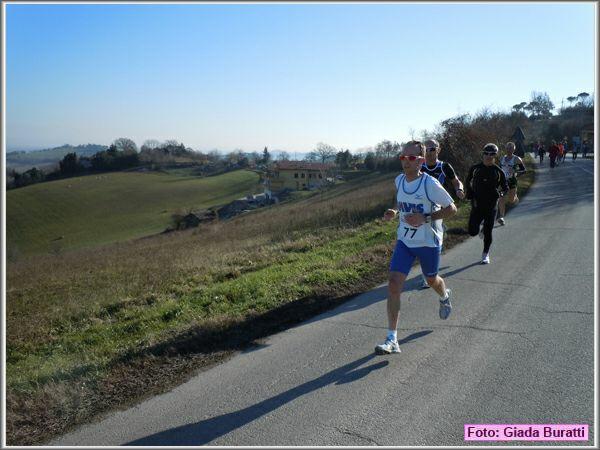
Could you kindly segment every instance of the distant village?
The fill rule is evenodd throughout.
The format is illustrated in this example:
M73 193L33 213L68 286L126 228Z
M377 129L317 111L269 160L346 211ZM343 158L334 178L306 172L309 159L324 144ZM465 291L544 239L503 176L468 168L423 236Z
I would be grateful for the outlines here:
M216 208L193 211L189 211L186 215L175 216L175 227L165 231L172 231L196 227L203 223L211 222L215 220L225 220L246 212L269 205L276 204L285 199L294 191L322 189L344 179L343 175L339 174L339 167L333 163L321 163L305 161L277 161L260 172L264 192L259 194L250 194L245 197L237 199L225 205Z

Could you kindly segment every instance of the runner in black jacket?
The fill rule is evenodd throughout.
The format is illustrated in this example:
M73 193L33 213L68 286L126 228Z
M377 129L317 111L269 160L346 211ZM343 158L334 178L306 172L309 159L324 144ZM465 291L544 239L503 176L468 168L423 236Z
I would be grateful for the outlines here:
M480 226L483 221L483 232L484 246L481 264L490 264L489 251L492 241L492 232L497 211L498 199L509 190L508 184L504 173L500 167L493 162L498 153L498 148L495 144L489 143L483 147L483 162L471 167L465 182L466 190L466 198L471 200L472 207L469 220L469 235L474 236L480 232Z

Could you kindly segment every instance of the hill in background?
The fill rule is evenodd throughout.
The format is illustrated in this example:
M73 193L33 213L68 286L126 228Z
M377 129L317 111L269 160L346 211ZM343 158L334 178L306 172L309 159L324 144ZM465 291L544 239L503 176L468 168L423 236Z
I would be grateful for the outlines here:
M143 172L112 172L71 178L33 185L7 192L6 200L7 246L21 254L63 251L128 240L162 232L170 225L172 215L185 209L206 208L226 203L246 195L262 191L257 172L238 170L217 176L202 178L171 173Z
M95 144L89 144L74 146L66 144L64 146L47 149L31 151L11 151L6 154L6 162L7 170L15 169L20 172L25 171L33 167L40 169L51 166L58 163L67 153L76 153L79 157L84 156L91 156L100 151L107 150L107 146Z

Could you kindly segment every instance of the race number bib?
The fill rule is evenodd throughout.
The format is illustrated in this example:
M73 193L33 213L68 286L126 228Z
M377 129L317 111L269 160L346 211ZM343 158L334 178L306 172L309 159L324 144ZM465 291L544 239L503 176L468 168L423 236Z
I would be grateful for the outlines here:
M423 224L418 227L414 227L409 224L403 220L405 216L401 216L398 232L398 238L407 243L412 243L416 244L425 242L425 227L428 224Z

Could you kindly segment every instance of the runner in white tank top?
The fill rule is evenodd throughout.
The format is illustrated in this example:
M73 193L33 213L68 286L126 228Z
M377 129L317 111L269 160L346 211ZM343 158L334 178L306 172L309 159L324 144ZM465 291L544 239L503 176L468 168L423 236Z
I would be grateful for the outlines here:
M498 218L497 220L500 225L505 225L505 221L504 217L505 213L506 203L516 204L519 200L517 194L517 176L525 173L525 167L522 160L519 156L514 155L515 145L513 142L508 142L505 147L507 154L500 159L500 165L507 179L509 190L506 195L500 198L498 204Z
M439 275L439 258L442 236L441 220L453 216L457 210L450 196L435 178L422 173L420 169L424 159L425 145L418 141L412 141L404 145L400 158L404 173L395 179L397 209L388 209L384 215L384 220L388 221L400 215L396 244L390 267L387 304L388 324L388 332L385 342L374 347L377 354L400 353L397 337L397 329L401 294L406 278L415 259L418 258L429 284L440 296L439 317L446 320L451 313L451 291L447 289L444 281Z
M425 173L421 173L420 177L411 182L407 182L406 175L402 174L395 178L397 197L397 207L400 218L397 233L397 238L405 243L409 247L441 247L443 238L442 219L432 221L416 228L409 225L404 217L413 213L420 213L430 217L433 212L441 209L441 205L448 206L453 202L452 198L442 186L437 179Z

